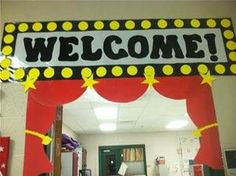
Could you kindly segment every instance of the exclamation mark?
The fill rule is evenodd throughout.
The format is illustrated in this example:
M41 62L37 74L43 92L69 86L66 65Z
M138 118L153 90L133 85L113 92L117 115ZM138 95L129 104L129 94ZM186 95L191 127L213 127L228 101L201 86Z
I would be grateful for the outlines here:
M217 51L216 49L215 36L216 38L215 34L207 34L205 35L204 36L204 37L207 41L208 46L210 54L212 54L210 57L211 60L213 61L217 61L218 59L218 57L216 55Z

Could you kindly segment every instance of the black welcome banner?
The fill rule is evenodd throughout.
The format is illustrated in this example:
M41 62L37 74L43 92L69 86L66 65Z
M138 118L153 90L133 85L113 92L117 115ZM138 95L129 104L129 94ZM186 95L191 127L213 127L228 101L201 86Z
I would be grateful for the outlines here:
M93 73L95 78L112 77L139 77L144 75L144 71L146 67L152 67L155 71L155 76L183 76L198 75L203 72L210 71L212 75L236 75L236 41L231 19L226 18L208 19L166 19L116 20L76 21L23 22L19 23L6 23L4 28L1 53L1 71L0 77L2 81L21 81L26 79L26 77L30 72L38 75L38 80L82 79L82 70L88 70Z

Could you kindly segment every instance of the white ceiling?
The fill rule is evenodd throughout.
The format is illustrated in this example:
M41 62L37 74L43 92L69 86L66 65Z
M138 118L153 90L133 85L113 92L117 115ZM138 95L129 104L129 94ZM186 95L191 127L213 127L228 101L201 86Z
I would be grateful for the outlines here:
M117 126L115 133L130 132L147 132L164 131L168 131L165 127L168 123L174 120L188 120L189 124L181 130L190 130L195 129L195 126L187 115L186 110L185 100L174 100L164 97L156 92L154 89L150 89L142 96L135 101L130 103L114 103L104 99L100 96L93 90L87 89L87 91L78 99L73 102L64 105L63 110L63 119L64 123L74 131L79 134L92 134L101 133L99 126L103 121L98 120L95 115L94 109L95 107L114 106L118 106L118 117L116 120L104 121L107 122L116 122Z

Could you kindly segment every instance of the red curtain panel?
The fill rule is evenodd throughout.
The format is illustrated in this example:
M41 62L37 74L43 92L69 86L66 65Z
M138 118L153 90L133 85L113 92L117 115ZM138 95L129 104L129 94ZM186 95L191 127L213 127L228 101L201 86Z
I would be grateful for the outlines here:
M56 106L72 101L80 97L86 89L82 88L83 80L69 80L51 81L37 81L36 90L31 90L28 96L26 129L46 134L55 118ZM194 124L199 128L215 123L216 123L216 117L212 94L210 86L206 84L201 84L202 78L199 76L167 77L155 78L160 82L153 84L153 88L159 93L166 97L173 99L185 99L188 113ZM97 79L98 83L92 87L103 97L114 102L130 102L135 100L144 94L148 87L148 84L142 84L145 78L115 78ZM24 166L24 176L36 176L44 172L48 172L52 171L52 166L44 152L42 143L40 139L30 135L26 135L25 155ZM194 160L196 164L204 164L216 170L222 170L223 166L220 147L218 129L215 127L204 131L200 139L200 149L195 159ZM39 163L36 166L35 163Z

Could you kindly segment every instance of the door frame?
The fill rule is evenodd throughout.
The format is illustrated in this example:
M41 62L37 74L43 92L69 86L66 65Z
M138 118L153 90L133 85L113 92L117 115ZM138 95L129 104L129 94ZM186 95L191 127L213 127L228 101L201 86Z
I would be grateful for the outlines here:
M139 147L143 148L144 160L144 167L145 175L147 175L147 170L146 157L146 153L145 144L132 144L128 145L114 145L104 146L100 146L98 147L99 159L99 176L103 176L102 173L102 151L106 149L109 150L120 150L120 154L122 154L122 150L125 148L135 148ZM121 163L123 162L123 158L121 156Z

